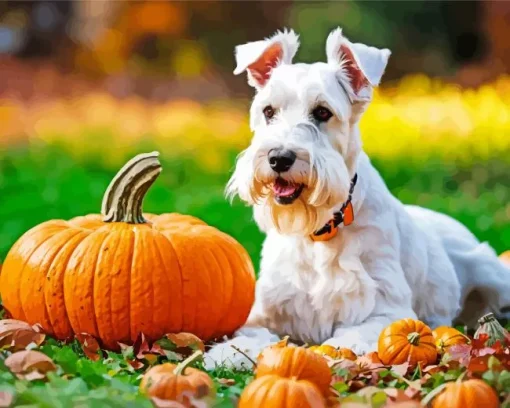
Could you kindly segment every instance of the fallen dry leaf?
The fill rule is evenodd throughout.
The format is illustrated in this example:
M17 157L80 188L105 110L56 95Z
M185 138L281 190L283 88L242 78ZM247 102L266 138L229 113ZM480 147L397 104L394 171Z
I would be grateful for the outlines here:
M460 344L458 345L454 345L448 348L445 354L445 358L448 362L452 361L456 361L460 363L463 367L468 365L471 358L471 354L472 346L465 344Z
M165 354L161 346L157 342L150 346L144 334L140 333L137 338L133 346L133 351L135 358L140 360L145 359L151 364L152 364L156 361L158 356L164 356Z
M393 365L391 366L391 370L398 375L403 376L405 376L409 369L410 365L408 362L404 362L404 363L397 365Z
M39 325L30 326L28 323L18 320L12 319L4 319L0 321L0 348L7 349L10 351L17 351L26 349L31 343L33 343L38 346L42 344L45 338L45 334L42 333Z
M145 337L144 333L139 333L133 345L133 351L135 358L139 359L143 359L144 358L144 354L149 352L150 349L149 344Z
M100 360L103 356L102 351L96 339L92 335L85 333L75 334L75 337L81 345L82 349L84 353L90 360L95 361Z
M396 402L404 402L411 401L414 399L413 398L406 394L405 390L401 389L391 388L385 388L384 391L391 401Z
M32 380L45 378L48 372L56 370L56 366L50 358L44 354L40 352L32 350L25 350L14 353L5 359L4 363L7 368L20 379Z
M205 347L203 341L195 335L190 333L182 332L183 333L171 334L165 334L166 339L174 344L177 352L182 352L182 349L190 349L192 353L197 350L202 350L200 351L205 352Z
M235 380L231 379L230 379L221 378L217 380L221 385L230 386L235 385Z

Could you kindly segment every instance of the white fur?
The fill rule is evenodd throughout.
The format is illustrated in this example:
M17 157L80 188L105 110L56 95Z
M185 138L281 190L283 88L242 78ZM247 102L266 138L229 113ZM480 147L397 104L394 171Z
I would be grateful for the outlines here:
M351 348L357 352L375 351L380 331L393 321L408 317L421 319L432 326L449 325L459 316L467 325L473 325L481 314L510 306L510 270L504 267L490 247L481 243L463 226L451 218L423 208L404 205L393 196L361 147L358 123L371 98L372 88L380 82L390 51L351 43L336 29L327 40L328 63L290 64L288 57L297 50L297 36L293 35L292 46L285 46L288 61L274 68L267 83L258 87L251 109L251 125L254 135L251 145L239 156L235 170L227 187L229 196L238 195L254 208L254 220L267 235L262 252L261 268L256 289L256 300L245 327L238 331L233 339L213 346L206 356L206 367L211 368L216 364L249 366L248 360L230 346L236 345L253 358L266 346L288 334L294 342L323 343ZM268 164L267 153L274 148L292 149L297 155L297 160L284 177L307 186L301 196L292 204L283 206L276 203L269 185L277 177ZM354 224L341 227L336 237L327 242L313 242L308 235L325 224L347 199L350 180L356 172L359 178L352 199L355 217ZM348 44L368 82L361 99L352 94L342 55L338 51L341 44ZM238 74L264 53L263 43L239 53ZM335 113L327 123L317 124L309 116L318 102ZM267 124L262 112L268 104L276 110L276 116Z

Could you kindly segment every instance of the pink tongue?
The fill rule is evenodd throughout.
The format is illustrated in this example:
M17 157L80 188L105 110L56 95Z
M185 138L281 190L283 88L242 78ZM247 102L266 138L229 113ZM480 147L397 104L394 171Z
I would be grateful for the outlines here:
M273 191L278 195L281 196L289 196L293 194L296 190L296 186L292 185L283 185L275 183L273 187Z

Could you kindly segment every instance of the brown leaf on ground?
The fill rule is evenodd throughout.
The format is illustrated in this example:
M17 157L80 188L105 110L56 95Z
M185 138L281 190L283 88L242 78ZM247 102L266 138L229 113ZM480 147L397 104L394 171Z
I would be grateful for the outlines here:
M141 361L134 359L128 359L126 360L129 365L136 370L140 369L145 366L144 365Z
M231 386L236 384L235 380L231 379L229 379L221 378L217 380L220 384L226 386Z
M45 334L42 333L39 325L30 326L28 323L18 320L12 319L0 320L0 348L8 349L10 351L17 351L26 349L29 345L33 343L38 346L42 344L45 339Z
M417 399L420 397L421 393L421 387L420 380L416 380L418 381L413 382L412 386L410 386L404 390L405 394L405 395L412 399Z
M149 344L144 334L143 333L139 333L133 345L133 351L135 358L139 359L143 359L144 358L144 354L149 352L150 349Z
M0 408L7 408L11 407L14 400L14 395L7 391L0 391Z
M473 338L471 341L472 347L474 350L478 350L486 347L486 344L489 339L489 335L486 333L481 333L477 339Z
M448 371L448 365L429 365L422 370L423 373L436 374L434 373L444 372Z
M99 360L104 356L98 342L92 335L85 333L75 334L75 337L81 345L82 349L84 353L90 360L95 361Z
M359 356L356 361L356 362L360 367L363 370L370 370L381 369L386 367L377 356L377 353L373 352L362 356Z
M410 365L408 362L404 362L404 363L397 365L392 365L391 367L391 371L392 371L398 375L403 376L405 376L407 373L409 369Z
M164 356L165 354L161 346L157 343L154 343L151 347L144 334L140 333L137 338L133 346L133 351L135 358L140 359L145 359L151 361L158 358L156 356Z
M22 350L24 351L19 351L7 357L4 363L7 368L20 379L32 380L45 378L48 372L56 370L56 366L50 358L44 354L40 352L32 350Z
M350 392L354 392L365 389L367 388L366 383L362 381L358 380L350 380L348 386L349 384L349 390Z
M182 332L183 333L171 334L165 334L166 339L173 343L177 349L174 351L182 352L181 349L191 349L193 352L197 350L202 350L200 351L205 352L205 347L203 341L195 335L190 333Z
M412 401L413 397L409 396L403 389L389 388L385 388L384 391L391 401L396 402L405 402Z
M445 360L449 362L452 361L457 361L461 366L467 367L471 358L472 345L460 344L458 345L454 345L448 348L447 352L445 354Z

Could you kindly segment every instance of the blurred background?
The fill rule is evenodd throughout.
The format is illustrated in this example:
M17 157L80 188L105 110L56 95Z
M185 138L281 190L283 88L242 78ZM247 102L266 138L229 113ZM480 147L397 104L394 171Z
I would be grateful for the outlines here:
M284 27L293 27L301 36L302 45L295 60L310 62L325 59L325 40L330 30L340 25L351 40L392 49L392 56L381 87L361 122L364 145L394 194L405 203L417 204L448 213L468 226L482 240L488 241L500 252L510 247L510 53L510 2L500 1L258 1L132 1L112 0L52 1L0 1L0 262L21 233L42 221L99 212L103 192L116 171L132 155L154 149L161 151L164 170L145 201L145 210L157 213L174 211L192 214L234 236L248 249L257 267L262 237L252 219L250 210L237 201L231 207L223 197L223 189L239 152L248 145L250 138L247 113L252 93L244 75L233 77L235 44L259 40Z

